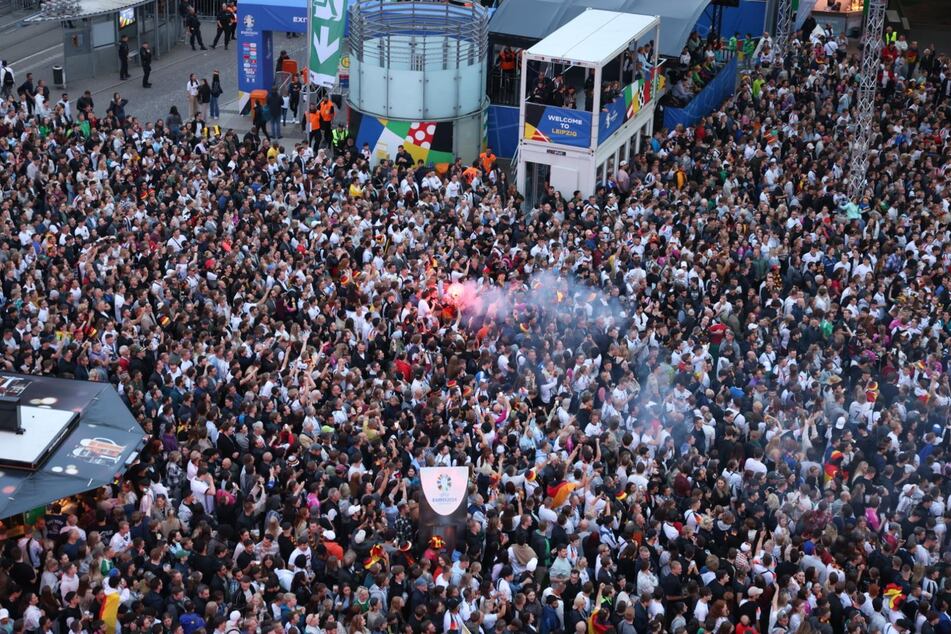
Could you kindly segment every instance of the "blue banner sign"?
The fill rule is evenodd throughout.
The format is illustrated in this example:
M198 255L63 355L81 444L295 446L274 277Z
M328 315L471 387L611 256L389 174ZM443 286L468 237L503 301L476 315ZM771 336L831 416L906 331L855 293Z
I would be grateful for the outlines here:
M591 146L591 138L592 118L589 112L531 103L525 103L525 124L523 134L524 139L538 142L559 144L587 148Z

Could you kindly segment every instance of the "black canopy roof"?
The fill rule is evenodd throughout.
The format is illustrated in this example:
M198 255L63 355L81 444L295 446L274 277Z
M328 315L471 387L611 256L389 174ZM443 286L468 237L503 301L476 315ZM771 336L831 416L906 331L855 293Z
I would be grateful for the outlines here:
M30 419L42 418L44 410L51 410L49 418L70 419L61 412L75 412L79 419L73 418L39 463L32 467L22 468L9 464L0 467L0 519L47 505L51 501L90 490L112 482L131 464L146 439L146 435L113 386L109 384L3 373L0 377L0 384L13 386L21 407L29 408L33 415L23 418L23 425L29 434ZM12 431L0 431L0 445L6 438Z

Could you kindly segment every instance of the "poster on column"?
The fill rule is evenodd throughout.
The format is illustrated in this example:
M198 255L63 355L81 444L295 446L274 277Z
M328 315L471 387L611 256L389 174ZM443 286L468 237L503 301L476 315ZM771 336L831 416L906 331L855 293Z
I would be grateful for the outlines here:
M590 146L591 140L591 116L589 112L531 103L525 103L525 124L523 134L523 139L545 143L552 143L586 148Z
M423 494L423 499L420 505L420 523L419 536L420 543L424 548L434 536L440 537L447 552L452 552L458 536L462 534L466 521L469 474L469 467L423 467L420 471L420 477Z
M320 86L331 87L335 84L341 56L346 22L345 18L346 0L310 0L308 39L309 54L308 59L308 67L311 81Z
M258 42L254 41L244 41L240 43L241 59L241 70L242 84L254 85L258 85Z

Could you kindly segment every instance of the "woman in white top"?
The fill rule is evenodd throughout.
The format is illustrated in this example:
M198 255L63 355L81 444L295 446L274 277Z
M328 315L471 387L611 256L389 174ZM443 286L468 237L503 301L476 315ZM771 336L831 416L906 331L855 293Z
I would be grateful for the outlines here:
M194 118L199 111L198 94L200 85L195 74L192 72L186 85L186 94L189 106L189 117Z

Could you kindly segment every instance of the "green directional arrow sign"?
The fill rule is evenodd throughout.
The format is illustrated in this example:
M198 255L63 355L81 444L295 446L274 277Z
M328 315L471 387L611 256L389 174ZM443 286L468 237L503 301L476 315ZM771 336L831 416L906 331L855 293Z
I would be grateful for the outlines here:
M308 38L309 44L308 67L311 81L320 86L333 86L335 82L343 44L345 25L345 8L346 0L309 0L309 21Z

